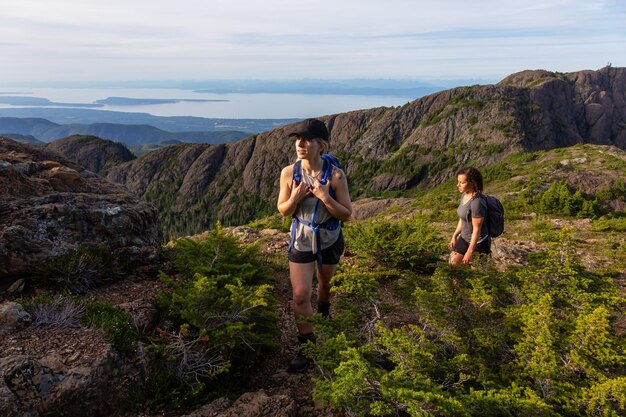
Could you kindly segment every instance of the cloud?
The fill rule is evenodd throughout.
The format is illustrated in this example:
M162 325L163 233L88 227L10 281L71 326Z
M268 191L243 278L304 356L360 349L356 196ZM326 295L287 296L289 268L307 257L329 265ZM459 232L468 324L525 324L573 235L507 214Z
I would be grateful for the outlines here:
M90 0L78 2L71 0L22 0L0 4L0 53L3 57L0 78L5 81L141 79L174 79L245 78L249 79L366 77L379 78L434 77L469 78L500 77L519 70L539 67L559 71L571 71L583 68L598 68L610 61L615 66L626 66L626 6L618 0L527 0L523 2L508 0L478 0L470 2L458 0L427 1L423 0L344 0L340 2L325 0L281 0L210 2L202 0L109 0L105 2Z

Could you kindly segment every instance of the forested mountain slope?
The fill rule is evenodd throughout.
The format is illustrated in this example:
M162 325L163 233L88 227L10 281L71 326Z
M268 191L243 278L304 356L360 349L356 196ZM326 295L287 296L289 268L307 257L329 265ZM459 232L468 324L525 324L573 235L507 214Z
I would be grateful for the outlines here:
M471 164L481 167L494 162L513 152L550 149L584 143L613 145L626 150L626 68L607 67L597 71L583 71L563 74L544 71L525 71L511 75L497 84L457 88L430 95L397 108L377 108L322 117L331 131L331 150L343 163L350 182L353 198L392 193L398 194L416 187L433 186L447 179L460 166ZM218 145L193 144L177 145L158 150L138 159L119 166L110 171L107 178L124 184L132 191L156 203L161 210L167 234L194 234L219 219L227 224L241 223L261 214L273 211L278 190L278 179L281 167L294 161L293 143L285 135L286 126L233 143Z

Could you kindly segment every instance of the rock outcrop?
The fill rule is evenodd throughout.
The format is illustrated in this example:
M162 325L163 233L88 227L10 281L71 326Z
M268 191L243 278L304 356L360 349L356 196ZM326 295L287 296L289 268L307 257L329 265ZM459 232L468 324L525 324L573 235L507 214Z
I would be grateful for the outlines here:
M2 352L0 356L0 415L5 416L35 417L42 416L63 416L70 417L118 415L125 406L129 389L132 383L138 383L135 379L139 372L132 365L105 341L101 330L83 328L63 331L52 328L32 328L6 335L0 341Z
M0 335L4 335L25 327L31 323L32 319L29 313L25 311L23 307L17 303L8 301L0 303Z
M285 395L277 395L269 396L262 390L256 392L247 392L233 402L225 398L221 398L204 407L189 414L183 417L290 417L298 417L298 407L293 399Z
M66 138L60 139L47 144L46 148L56 152L68 159L95 173L105 174L109 168L115 165L135 159L135 157L129 149L123 144L99 138L95 136L81 135L74 135Z
M28 276L37 265L41 265L80 248L103 248L124 258L147 262L156 250L161 241L161 230L155 206L138 198L121 185L112 183L49 150L39 149L4 138L0 138L0 289L6 289L13 279Z
M582 143L610 144L626 150L626 68L607 67L597 71L584 71L564 74L545 71L526 71L509 76L496 85L461 87L430 95L397 108L378 108L322 117L331 132L331 150L342 162L351 183L354 198L382 191L402 190L420 185L434 185L450 177L457 168L468 163L481 166L495 162L508 153L524 150L542 150ZM293 144L285 135L286 126L226 145L178 145L155 151L146 156L111 169L107 178L127 185L130 190L156 203L164 214L163 221L169 234L191 234L199 232L218 219L228 224L245 222L260 214L274 212L280 169L294 160Z

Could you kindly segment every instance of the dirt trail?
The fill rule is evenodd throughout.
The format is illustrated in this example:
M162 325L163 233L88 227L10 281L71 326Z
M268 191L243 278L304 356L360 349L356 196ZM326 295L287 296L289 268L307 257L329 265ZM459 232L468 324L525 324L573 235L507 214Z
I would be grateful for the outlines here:
M278 326L281 330L280 345L277 351L272 355L265 358L250 381L252 387L250 391L263 390L269 395L285 395L293 399L298 407L298 417L339 417L345 415L332 410L322 408L320 403L312 400L313 379L318 373L314 365L307 372L300 374L288 373L286 370L289 362L297 351L296 336L297 332L290 304L292 296L288 271L281 271L273 274L274 286L274 291L279 301L277 310L278 316ZM317 296L313 294L313 301Z

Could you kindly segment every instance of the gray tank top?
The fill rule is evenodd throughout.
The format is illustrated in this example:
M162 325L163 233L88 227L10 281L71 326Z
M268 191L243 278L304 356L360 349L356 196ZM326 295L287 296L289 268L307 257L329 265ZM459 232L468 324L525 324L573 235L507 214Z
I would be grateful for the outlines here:
M298 223L296 231L296 235L294 245L295 249L301 252L317 252L317 246L315 240L315 235L310 227L302 223ZM315 196L311 194L299 203L294 214L301 220L308 222L312 219L316 204L318 200ZM319 233L321 240L321 248L324 249L330 246L336 242L341 231L339 226L336 230L329 230L320 228ZM319 224L324 222L332 217L324 204L320 201L317 211L315 222ZM313 180L306 173L302 172L303 182L308 183Z

